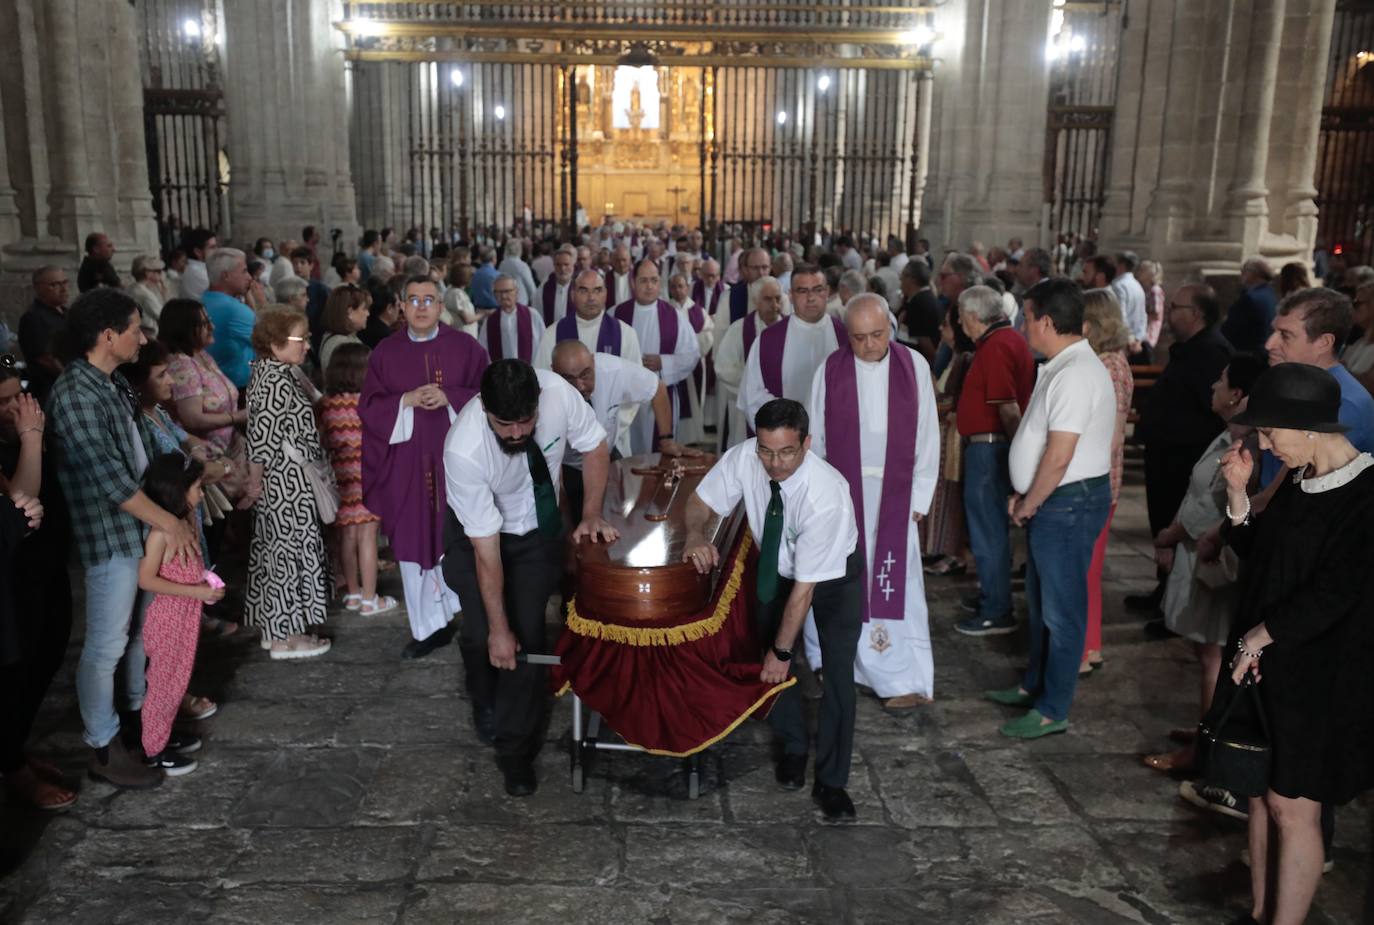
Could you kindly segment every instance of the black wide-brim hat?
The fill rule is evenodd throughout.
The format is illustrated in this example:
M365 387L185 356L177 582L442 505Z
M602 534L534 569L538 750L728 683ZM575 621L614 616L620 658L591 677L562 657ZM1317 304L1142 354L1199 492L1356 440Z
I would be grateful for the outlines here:
M1342 433L1350 429L1339 420L1341 393L1339 382L1328 372L1316 366L1294 363L1282 363L1269 369L1258 377L1251 388L1246 410L1232 419L1231 423L1250 426L1330 433Z

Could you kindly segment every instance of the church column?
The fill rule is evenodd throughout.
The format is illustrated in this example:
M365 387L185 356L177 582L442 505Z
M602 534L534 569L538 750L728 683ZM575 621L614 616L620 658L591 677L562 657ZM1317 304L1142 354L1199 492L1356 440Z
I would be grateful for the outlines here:
M82 117L82 62L85 52L81 47L76 4L76 0L56 0L43 5L36 20L46 39L47 53L42 61L46 97L61 104L52 107L54 119L53 154L53 186L49 195L48 230L65 242L84 238L83 229L93 230L101 218L89 177L89 157Z
M342 14L337 0L314 2L307 0L237 0L225 4L226 39L224 52L227 149L231 167L230 198L235 240L242 243L261 235L277 238L298 238L303 225L314 224L326 240L330 227L343 227L345 241L352 243L357 231L346 130L337 123L345 81L341 50L342 39L331 23Z
M1327 80L1325 65L1330 55L1336 4L1336 0L1288 0L1284 61L1302 61L1306 64L1295 75L1286 69L1278 90L1280 101L1276 104L1291 115L1291 121L1272 143L1278 163L1270 169L1271 229L1291 236L1310 249L1316 240L1318 224L1315 179L1321 116Z
M1285 0L1255 0L1251 18L1251 57L1246 68L1237 72L1233 79L1239 82L1242 101L1235 151L1235 177L1227 193L1226 214L1239 225L1242 239L1250 251L1256 246L1268 213L1266 173L1269 159L1269 143L1274 110L1285 7Z

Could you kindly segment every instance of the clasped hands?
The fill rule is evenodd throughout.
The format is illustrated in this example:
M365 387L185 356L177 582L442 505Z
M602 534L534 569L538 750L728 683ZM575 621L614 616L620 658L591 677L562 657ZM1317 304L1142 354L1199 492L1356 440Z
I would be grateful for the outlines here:
M426 410L433 410L446 407L450 404L448 398L440 386L430 383L404 394L404 403L409 407L416 407Z

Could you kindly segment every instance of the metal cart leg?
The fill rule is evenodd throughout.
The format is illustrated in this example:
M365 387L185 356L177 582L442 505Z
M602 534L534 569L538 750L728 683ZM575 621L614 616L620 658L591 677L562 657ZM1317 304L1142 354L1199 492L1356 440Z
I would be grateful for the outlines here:
M584 736L583 729L582 703L575 693L572 700L573 718L572 741L570 758L571 764L571 785L574 793L583 793L585 786L585 769L582 761Z
M685 758L688 775L688 800L696 800L700 794L700 752Z

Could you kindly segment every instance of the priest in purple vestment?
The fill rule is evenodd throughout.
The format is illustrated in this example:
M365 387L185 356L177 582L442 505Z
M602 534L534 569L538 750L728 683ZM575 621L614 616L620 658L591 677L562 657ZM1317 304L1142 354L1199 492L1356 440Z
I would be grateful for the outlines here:
M442 528L445 508L443 446L452 419L479 390L481 377L489 362L485 351L474 338L438 322L442 304L436 285L426 277L412 277L404 292L405 328L379 342L371 355L359 405L363 429L363 490L366 507L382 518L382 527L397 558L403 582L413 641L403 650L403 658L419 658L452 639L451 617L460 610L457 595L445 584L440 566L443 551Z

